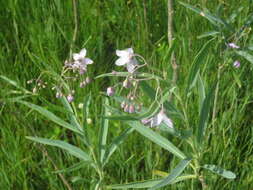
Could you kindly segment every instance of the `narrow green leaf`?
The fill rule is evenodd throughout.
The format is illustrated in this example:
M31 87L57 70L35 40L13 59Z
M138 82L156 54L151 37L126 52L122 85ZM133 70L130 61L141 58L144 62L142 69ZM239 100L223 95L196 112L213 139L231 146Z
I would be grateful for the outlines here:
M102 119L99 132L99 142L100 156L100 160L101 164L103 162L106 149L104 148L106 148L106 144L108 131L108 127L109 123L108 119L102 118ZM104 108L104 114L107 115L109 114L109 111L107 107L105 105ZM104 104L107 105L109 105L109 101L108 98L105 98L104 100Z
M57 173L55 174L62 173L67 173L75 171L80 169L84 167L88 162L86 161L81 161L75 164L70 167L64 169L58 170L52 173Z
M180 4L196 13L210 21L212 24L217 26L217 22L218 23L225 26L229 28L231 28L231 26L222 19L212 14L208 11L203 11L200 9L190 5L186 3L180 2L179 2Z
M20 85L15 81L8 78L6 76L0 75L0 79L1 78L4 80L18 89L23 91L24 92L28 94L31 94L31 92L27 90Z
M206 97L204 84L202 79L199 73L198 78L198 88L199 102L199 113L201 113L201 108Z
M133 188L137 189L142 188L149 188L158 184L163 180L165 179L163 178L159 178L157 179L153 179L141 181L133 182L125 184L120 184L110 185L106 187L109 189L122 189ZM194 175L181 175L172 181L171 184L174 184L181 181L188 179L196 178L196 176Z
M246 51L236 51L237 54L243 57L251 63L253 64L253 55L252 55Z
M214 39L211 39L203 46L194 59L192 66L190 70L190 73L188 79L186 91L186 95L188 96L191 89L195 86L197 79L197 78L199 74L200 66L204 64L206 60L208 53L209 48L211 43L213 40Z
M205 130L207 124L209 112L210 110L213 97L213 94L215 90L216 85L213 85L209 91L201 107L200 119L199 122L198 126L197 141L199 143L201 143L204 136Z
M77 128L61 119L62 118L57 117L56 115L40 106L24 101L20 100L18 101L16 102L18 102L25 105L30 108L38 112L42 115L45 116L45 117L59 125L72 131L78 133L82 135L82 131L78 130Z
M124 141L128 136L128 135L134 131L134 129L130 127L126 129L123 132L115 138L110 145L106 150L106 152L104 158L103 165L105 165L111 156L115 151L120 144L124 142Z
M174 145L168 140L160 135L149 128L143 125L138 121L129 121L127 123L142 135L146 137L150 140L158 145L163 148L167 150L176 156L182 159L185 159L186 157L183 152L182 152Z
M201 35L197 36L198 39L205 38L205 37L214 36L218 34L220 34L220 32L216 31L208 31L210 32L206 32Z
M235 179L236 177L236 176L233 172L229 171L226 170L219 167L220 166L206 164L206 165L203 166L203 168L210 170L210 171L219 175L225 178L230 179Z
M26 137L27 139L43 144L58 147L65 150L70 154L82 160L87 161L91 161L91 159L88 154L83 151L79 148L66 142L59 140L52 140L43 138L35 137Z
M186 166L190 163L191 159L185 159L181 161L180 162L177 166L177 167L173 169L171 173L159 183L150 188L150 190L154 190L165 186L169 184L172 184L175 179L183 172Z

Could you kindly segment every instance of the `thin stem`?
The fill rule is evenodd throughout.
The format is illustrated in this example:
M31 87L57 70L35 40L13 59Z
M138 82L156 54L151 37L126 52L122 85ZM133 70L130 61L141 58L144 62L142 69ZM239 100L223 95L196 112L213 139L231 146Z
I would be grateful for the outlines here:
M73 53L73 47L76 40L78 27L78 23L77 12L77 0L72 0L73 7L74 19L74 31L71 44L70 47L69 57L69 61L71 61L72 51Z
M170 47L172 46L173 38L173 19L174 11L173 4L173 0L168 0L168 29L167 33L168 37L168 42ZM178 77L178 66L176 62L176 58L174 52L172 52L171 57L170 63L171 63L173 71L172 82L172 83L175 87ZM173 97L173 94L171 94L170 98L169 96L169 101L171 101Z

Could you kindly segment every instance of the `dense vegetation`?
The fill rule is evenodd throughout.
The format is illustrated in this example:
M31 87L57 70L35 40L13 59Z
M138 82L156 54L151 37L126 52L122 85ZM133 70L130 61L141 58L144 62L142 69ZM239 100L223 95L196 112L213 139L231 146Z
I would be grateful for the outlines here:
M77 27L76 40L72 44L75 27L73 5L71 0L31 0L23 1L6 0L0 2L0 43L0 73L2 77L0 81L0 145L0 189L49 190L67 189L68 184L74 189L95 189L91 185L96 179L96 174L89 165L70 172L56 173L55 171L70 167L79 162L76 158L57 148L36 144L24 137L29 136L37 136L52 139L58 139L65 140L84 149L84 145L70 132L47 120L36 112L21 104L7 99L31 94L33 86L26 82L39 76L41 72L50 70L60 73L64 60L68 59L71 46L74 52L79 52L84 46L88 51L88 55L94 60L94 64L89 67L89 76L93 78L98 75L120 69L114 64L116 59L115 50L133 47L135 51L147 60L150 71L168 80L162 87L173 86L172 82L173 70L170 63L173 50L179 68L175 91L172 100L173 104L180 110L184 109L188 114L189 124L192 128L196 127L199 117L199 87L199 80L190 93L186 94L189 83L189 75L203 47L208 46L200 60L203 60L198 67L200 76L207 92L214 86L215 90L213 96L207 128L203 157L203 163L213 163L236 173L236 179L230 180L214 175L207 171L203 171L208 189L226 189L233 190L253 188L253 154L252 105L253 95L252 87L253 79L252 75L253 61L251 53L253 49L252 26L252 16L253 6L252 1L244 1L240 3L235 0L227 1L186 0L182 1L204 10L208 9L212 13L227 21L232 28L214 26L205 16L195 13L175 0L174 29L174 42L172 47L168 42L167 33L167 1L118 0L94 0L78 1L77 8ZM105 167L105 183L110 184L119 184L164 176L164 172L170 172L180 160L136 132L132 132L119 147ZM78 82L73 87L78 95L75 99L74 104L82 103L85 96L91 92L91 101L87 117L93 120L87 124L90 134L95 138L90 140L96 142L97 132L99 128L102 110L103 92L118 79L108 77L95 80L84 88L79 88ZM55 97L55 91L48 86L33 96L24 99L52 111L63 118L65 113L58 109L61 104L60 100ZM127 126L125 122L112 119L109 123L108 141L119 135ZM167 189L202 189L199 180L188 180L163 188ZM154 130L162 134L181 150L186 152L189 148L180 140L169 134ZM226 46L228 42L233 42L240 46L242 50L238 53ZM175 128L183 129L183 122L178 118L172 116ZM239 60L241 64L239 68L233 66L234 60ZM142 102L147 105L151 102L147 97L143 97ZM111 107L119 107L118 103L110 99ZM46 82L53 83L52 78L47 75ZM18 83L13 86L5 77ZM186 168L186 173L192 170Z

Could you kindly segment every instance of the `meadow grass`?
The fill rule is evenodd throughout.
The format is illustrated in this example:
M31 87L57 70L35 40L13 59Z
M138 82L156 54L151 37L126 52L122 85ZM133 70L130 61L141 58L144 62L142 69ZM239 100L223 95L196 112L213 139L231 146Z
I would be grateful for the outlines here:
M72 51L77 52L84 46L88 49L88 53L95 63L89 70L90 76L95 76L102 73L111 72L115 67L115 50L132 46L138 53L144 56L155 72L165 77L170 82L172 75L172 69L169 63L170 58L167 54L169 47L167 40L167 1L118 0L114 1L89 0L78 2L78 27L77 38ZM65 59L68 58L74 28L72 2L56 0L35 0L19 1L7 0L1 2L0 10L0 22L1 26L0 41L0 74L5 76L15 81L24 88L31 90L31 86L25 83L32 78L38 77L41 71L52 69L59 73ZM1 80L0 135L0 189L7 189L42 190L67 189L65 184L54 170L67 168L78 162L77 159L58 149L33 143L24 136L37 136L56 139L67 139L81 147L84 146L66 131L27 108L17 103L5 103L4 98L22 95L22 91ZM205 137L207 148L203 158L204 163L214 163L232 171L237 175L236 180L229 180L211 175L206 170L208 189L226 189L233 190L253 188L253 179L252 175L253 163L252 96L252 65L245 60L240 59L242 65L239 70L230 67L219 77L219 90L217 96L216 114L208 126L209 136ZM179 160L138 134L134 132L127 139L118 149L105 169L107 184L114 184L123 183L153 178L157 177L154 170L170 172ZM210 38L196 38L200 35L213 29L212 25L202 17L188 10L176 2L174 19L176 44L175 49L175 54L177 61L180 66L177 93L180 97L184 97L187 79L194 58L203 46ZM235 0L227 2L217 1L194 0L185 2L196 6L208 8L212 12L219 13L222 18L227 18L242 7L233 26L238 29L252 12L253 6L250 0L239 3ZM201 75L205 84L211 85L217 77L218 64L223 62L220 44L215 41L208 52L205 65L201 67ZM90 186L91 179L96 180L96 175L89 165L79 170L63 174L73 189L95 189ZM84 89L76 90L79 95L75 101L78 105L87 93L100 94L117 79L108 79L98 79ZM89 126L89 132L96 138L101 110L101 95L93 96L89 115L94 119ZM41 97L43 97L52 104L59 106L60 102L55 98L54 92L49 89L40 91L40 97L31 97L31 101L47 108L51 108ZM194 89L192 98L187 103L190 114L190 123L194 128L199 112L197 90ZM202 189L199 183L192 180L169 186L163 189ZM123 122L115 121L109 123L109 137L115 137L127 127ZM241 44L252 44L251 31ZM181 149L186 149L178 140L168 136L174 144L179 145ZM181 121L174 118L176 127L180 127ZM174 98L175 104L180 108L179 100Z

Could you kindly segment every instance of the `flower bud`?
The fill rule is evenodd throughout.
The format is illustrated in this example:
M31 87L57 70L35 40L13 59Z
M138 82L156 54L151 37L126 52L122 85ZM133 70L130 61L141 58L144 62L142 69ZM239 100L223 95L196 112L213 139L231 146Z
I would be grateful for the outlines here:
M233 65L235 68L239 68L240 66L240 62L239 61L235 61L233 64Z
M82 82L81 82L79 86L81 87L79 88L82 88L86 86L86 82L84 81Z
M141 123L145 125L149 123L150 121L150 120L146 118L147 119L143 119L142 118Z
M92 81L90 77L86 77L85 81L87 85L88 84L92 82L90 81Z
M86 124L92 124L92 119L91 118L87 118L86 122L88 123Z
M129 107L129 111L128 109L129 113L134 113L135 112L135 108L134 105L131 104Z
M67 97L68 102L72 102L74 99L75 98L71 95L73 94L69 94Z
M129 105L126 104L124 108L124 112L129 112Z
M126 104L126 102L124 100L121 104L121 107L123 110Z
M125 79L123 83L123 87L128 88L132 87L131 86L131 82L127 79Z
M58 98L62 97L62 94L59 92L56 93L56 98Z
M107 90L107 95L109 96L113 96L115 92L114 88L112 87L108 87Z

